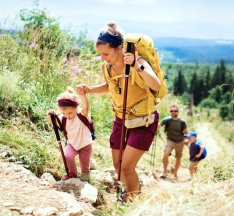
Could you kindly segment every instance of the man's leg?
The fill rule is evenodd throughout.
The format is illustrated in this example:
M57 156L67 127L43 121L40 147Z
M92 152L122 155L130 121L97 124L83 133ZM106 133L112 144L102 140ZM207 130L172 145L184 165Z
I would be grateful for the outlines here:
M169 156L170 156L172 151L174 147L174 142L168 139L167 138L167 143L165 147L163 159L163 176L162 174L161 178L165 178L167 174L167 168L169 161Z
M169 161L169 157L170 153L166 152L164 152L163 161L163 176L161 177L166 177L167 173L167 168Z
M179 142L181 143L176 143L175 145L176 157L176 161L174 171L174 177L177 178L178 176L177 174L181 164L181 161L183 150L184 145L183 142Z
M177 173L181 164L181 158L176 158L176 161L174 171L174 177L177 178L177 176L178 178Z

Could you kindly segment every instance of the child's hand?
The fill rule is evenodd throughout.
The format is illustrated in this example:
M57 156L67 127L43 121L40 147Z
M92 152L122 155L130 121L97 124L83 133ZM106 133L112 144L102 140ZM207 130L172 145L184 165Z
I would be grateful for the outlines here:
M83 94L89 93L87 92L91 89L85 84L80 84L76 86L77 93L80 95L85 95Z
M52 114L57 115L56 111L52 109L47 111L47 115L48 115Z
M196 158L200 158L202 156L200 154L196 154L195 156Z

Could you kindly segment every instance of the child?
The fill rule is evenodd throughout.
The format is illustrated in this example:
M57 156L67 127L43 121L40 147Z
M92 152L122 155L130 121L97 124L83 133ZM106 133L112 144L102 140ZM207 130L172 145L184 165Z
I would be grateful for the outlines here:
M58 107L62 114L59 118L62 123L65 118L66 122L65 128L67 139L67 144L65 150L65 156L69 172L69 178L66 174L63 178L63 180L70 178L77 178L77 169L75 161L75 156L79 154L80 167L82 176L87 177L89 176L90 162L91 155L92 149L92 139L90 131L86 125L82 122L78 114L80 114L88 119L88 112L89 110L88 101L85 94L80 94L80 97L82 105L82 109L77 107L81 104L78 98L74 91L71 87L68 87L67 92L60 94L57 100L58 103ZM51 113L56 115L56 112L53 110L49 110L47 113L47 118L50 125L51 123L51 119L49 114Z
M203 159L206 157L207 153L206 149L201 142L196 140L197 134L194 132L190 132L186 135L187 139L188 147L189 147L190 161L191 161L190 166L189 168L191 177L193 176L193 174L197 172L198 168L198 163Z

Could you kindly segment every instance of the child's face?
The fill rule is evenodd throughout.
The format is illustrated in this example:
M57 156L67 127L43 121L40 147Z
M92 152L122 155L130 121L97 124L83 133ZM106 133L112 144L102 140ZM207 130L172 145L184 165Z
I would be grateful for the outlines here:
M70 107L59 107L59 108L62 113L64 117L70 120L76 117L77 113L77 108L75 107L68 106Z

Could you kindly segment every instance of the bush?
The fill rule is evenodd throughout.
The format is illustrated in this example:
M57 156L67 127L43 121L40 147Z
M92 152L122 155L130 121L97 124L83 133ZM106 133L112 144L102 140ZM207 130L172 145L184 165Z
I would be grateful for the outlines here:
M218 108L218 103L213 99L211 98L207 98L203 100L202 101L200 104L201 107L210 108Z
M18 73L11 72L6 69L2 69L0 72L0 103L3 109L5 108L8 103L11 103L15 101L19 96L21 90L18 84L20 79L20 77L16 74Z

